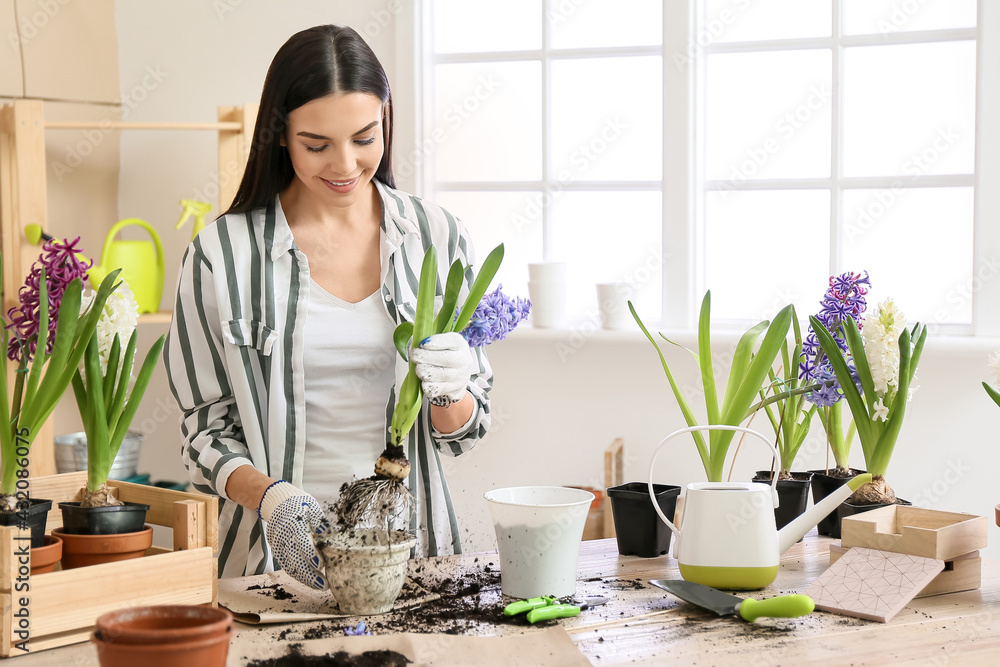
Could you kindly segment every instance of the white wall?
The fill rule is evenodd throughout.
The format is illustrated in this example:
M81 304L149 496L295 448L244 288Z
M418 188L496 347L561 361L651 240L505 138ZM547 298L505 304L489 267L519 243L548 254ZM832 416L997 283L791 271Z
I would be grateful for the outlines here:
M495 548L483 492L496 486L529 484L603 485L603 451L616 436L625 438L626 482L645 479L652 450L663 436L684 425L652 346L640 334L596 331L592 324L564 332L521 330L489 350L497 378L493 395L494 429L471 454L445 462L468 550ZM398 0L317 0L289 3L179 0L170 3L118 2L117 15L122 90L156 82L130 112L129 120L214 121L216 106L257 100L270 57L290 34L308 26L329 22L350 24L364 33L386 68L397 97L397 154L408 154L415 144L406 129L415 111L400 104L400 91L413 90L412 74L406 67L411 39L408 19L400 14ZM1000 410L982 391L987 356L1000 342L933 338L928 341L918 374L920 388L912 402L888 476L900 496L932 507L991 515L1000 495L993 473L1000 461L995 424L1000 423ZM216 159L214 133L123 133L119 215L144 217L159 227L169 254L165 308L190 229L174 232L181 198L206 196L215 180ZM135 421L148 435L140 466L156 479L183 479L178 456L177 414L160 371ZM656 473L659 481L680 484L704 478L693 443L680 439ZM734 479L746 479L752 470L769 465L768 456L749 440L739 457ZM826 454L818 426L801 454L799 469L824 467ZM694 361L675 349L670 359L682 385L698 386ZM718 335L716 354L720 359L735 342L735 335ZM147 343L166 328L148 326L141 333ZM863 468L860 446L856 444L851 463ZM692 338L679 333L675 339L693 346ZM739 289L719 284L714 290Z

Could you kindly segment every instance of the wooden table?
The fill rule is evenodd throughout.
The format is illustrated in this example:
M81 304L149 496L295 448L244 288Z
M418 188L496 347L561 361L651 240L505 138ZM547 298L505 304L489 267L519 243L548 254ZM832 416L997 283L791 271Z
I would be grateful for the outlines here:
M1000 563L983 560L983 583L981 589L914 600L887 624L820 612L798 619L763 619L751 624L732 616L721 618L682 602L656 587L634 585L652 578L679 578L676 561L668 556L652 559L618 556L615 539L582 542L578 571L578 595L608 595L609 603L562 622L582 653L596 666L642 663L680 665L852 665L922 664L927 665L1000 665ZM777 581L765 590L744 594L757 598L801 591L827 567L830 540L812 533L784 555ZM91 645L82 644L14 658L16 667L40 665L97 665L96 653ZM294 626L271 626L265 630L241 626L230 653L230 667L242 664L238 656L253 655L253 643L276 640L278 633ZM475 558L496 558L496 552L432 559L442 569L467 567ZM496 635L511 632L510 627L496 626ZM295 630L305 630L310 625L295 624ZM632 618L660 611L658 615Z

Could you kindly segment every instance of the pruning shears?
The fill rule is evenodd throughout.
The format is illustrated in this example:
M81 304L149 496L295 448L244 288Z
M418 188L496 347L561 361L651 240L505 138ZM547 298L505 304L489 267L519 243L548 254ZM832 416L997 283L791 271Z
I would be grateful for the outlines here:
M527 612L527 619L530 623L577 616L584 609L604 604L609 601L607 597L596 596L584 598L572 598L565 602L553 596L541 596L509 603L504 609L504 616L514 616Z

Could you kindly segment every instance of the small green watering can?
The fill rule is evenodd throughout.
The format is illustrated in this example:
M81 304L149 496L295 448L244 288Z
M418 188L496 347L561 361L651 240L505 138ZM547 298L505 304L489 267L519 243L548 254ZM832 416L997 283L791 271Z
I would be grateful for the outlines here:
M106 275L117 268L123 269L119 275L129 286L135 297L140 313L158 312L163 290L165 270L164 253L160 238L154 227L145 221L137 218L127 218L116 223L106 237L99 263L94 265L89 271L90 282L96 290ZM113 240L120 230L131 225L136 225L148 230L153 242L138 240Z

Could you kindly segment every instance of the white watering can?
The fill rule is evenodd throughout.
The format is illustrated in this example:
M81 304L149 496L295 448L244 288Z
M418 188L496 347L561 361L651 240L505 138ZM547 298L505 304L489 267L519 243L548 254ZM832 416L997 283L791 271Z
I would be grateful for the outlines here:
M683 509L683 530L677 528L663 512L654 497L653 476L656 460L664 445L675 436L701 430L732 430L754 436L766 444L776 460L780 460L777 450L762 434L748 428L723 425L685 427L665 437L654 452L650 466L649 491L654 509L674 535L673 556L678 561L680 573L684 579L716 588L747 590L763 588L773 582L777 574L781 555L824 517L836 508L864 483L871 481L870 473L856 476L779 531L776 527L773 509L779 505L776 487L778 474L773 474L771 485L752 482L695 482L687 485Z

